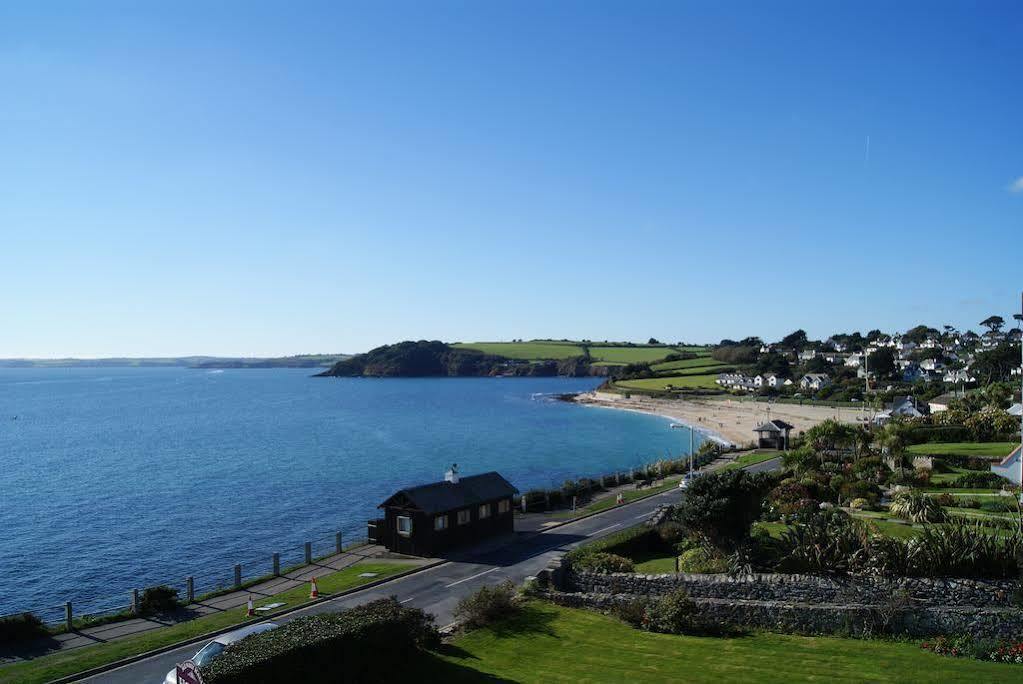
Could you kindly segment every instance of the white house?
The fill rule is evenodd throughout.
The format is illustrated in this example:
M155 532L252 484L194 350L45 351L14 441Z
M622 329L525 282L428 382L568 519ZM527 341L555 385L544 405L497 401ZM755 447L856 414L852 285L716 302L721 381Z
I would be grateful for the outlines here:
M943 377L943 382L950 384L969 383L976 382L976 378L970 375L966 369L961 370L947 371Z
M844 365L850 367L860 367L863 363L864 358L864 354L860 352L854 352L845 358Z
M948 409L952 401L962 398L962 395L954 393L947 393L931 399L928 403L931 413L939 413Z
M819 351L811 349L801 351L798 355L799 362L805 362L813 360L819 356Z
M1023 404L1019 403L1015 403L1008 409L1008 413L1013 416L1023 417Z
M940 370L944 368L944 364L940 360L931 358L932 359L925 359L920 362L920 367L925 370L930 371L936 371Z
M810 390L817 391L831 384L831 380L826 374L818 373L805 374L800 382L800 388Z
M1021 448L1019 446L999 463L990 466L991 472L995 473L1009 480L1017 485L1021 483Z

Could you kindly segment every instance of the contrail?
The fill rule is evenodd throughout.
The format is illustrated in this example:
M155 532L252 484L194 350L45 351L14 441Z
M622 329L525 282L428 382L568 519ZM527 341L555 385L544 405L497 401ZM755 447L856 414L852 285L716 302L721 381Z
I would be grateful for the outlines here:
M866 149L865 164L869 165L870 155L870 137L869 134L866 138Z

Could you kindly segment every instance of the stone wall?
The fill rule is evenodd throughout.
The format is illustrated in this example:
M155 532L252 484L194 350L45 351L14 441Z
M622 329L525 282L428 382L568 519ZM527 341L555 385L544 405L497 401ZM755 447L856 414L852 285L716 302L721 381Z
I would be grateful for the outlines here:
M713 620L745 627L766 629L786 633L872 635L894 633L921 636L964 634L990 638L1015 639L1023 635L1023 611L1012 608L919 607L902 608L856 604L815 604L709 598L693 599L703 615ZM561 605L609 610L617 604L635 600L635 595L590 593L572 593L548 591L547 598Z
M625 573L605 574L567 569L559 578L558 588L577 592L661 596L681 588L694 598L705 598L792 602L815 604L889 604L894 597L919 606L990 608L1011 608L1019 582L1007 580L940 579L924 578L834 577L788 574L757 574L734 577L723 575L673 574L649 575Z

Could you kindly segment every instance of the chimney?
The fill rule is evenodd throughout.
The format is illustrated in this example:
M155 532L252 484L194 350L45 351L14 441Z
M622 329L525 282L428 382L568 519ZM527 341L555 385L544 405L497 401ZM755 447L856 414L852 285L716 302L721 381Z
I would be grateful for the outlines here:
M457 468L457 464L452 464L451 469L445 473L445 481L456 485L459 481L459 477Z

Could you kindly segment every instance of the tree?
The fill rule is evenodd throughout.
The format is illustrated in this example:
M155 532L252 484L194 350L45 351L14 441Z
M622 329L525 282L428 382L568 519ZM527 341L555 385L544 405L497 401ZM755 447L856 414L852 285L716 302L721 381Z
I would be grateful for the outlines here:
M747 539L752 525L760 516L762 502L767 493L775 484L775 478L767 473L751 474L741 469L724 472L708 474L691 481L685 497L673 513L673 519L685 527L703 536L713 545L726 550L734 549Z
M652 345L658 345L662 344L655 338L653 337L649 338L649 339L647 344Z
M996 334L1000 332L1006 321L1000 316L996 315L992 315L980 323L981 326L987 327L992 334Z
M790 349L801 350L806 344L808 339L807 334L804 330L800 329L784 337L780 342L780 346Z
M977 354L975 359L971 366L971 372L983 386L994 382L1008 380L1013 369L1020 365L1020 348L1019 344L1002 343L993 349Z
M889 378L893 376L896 370L896 366L895 355L892 349L888 347L883 347L869 355L867 369L880 378Z

